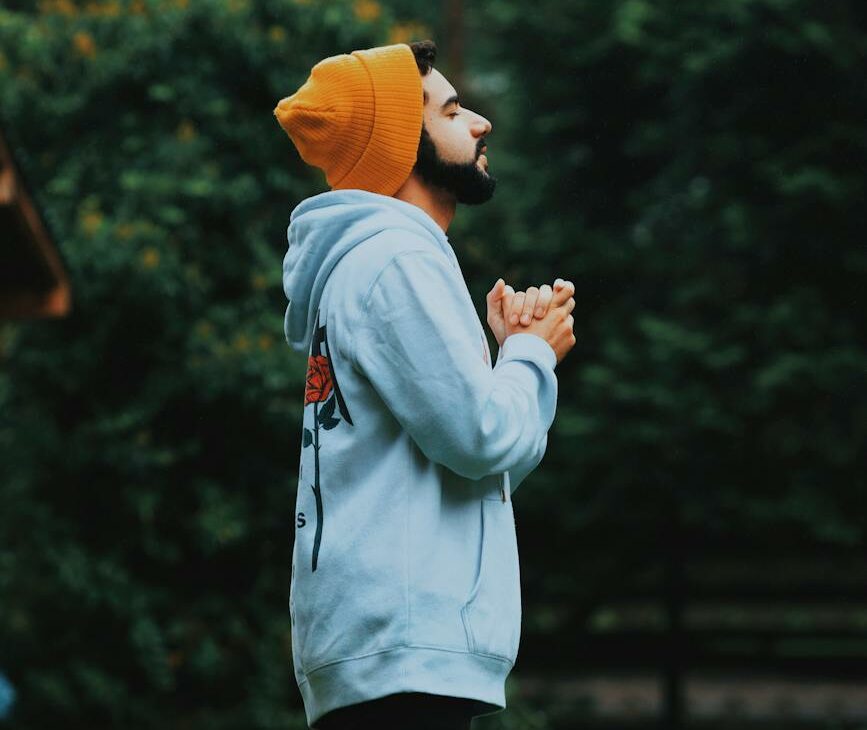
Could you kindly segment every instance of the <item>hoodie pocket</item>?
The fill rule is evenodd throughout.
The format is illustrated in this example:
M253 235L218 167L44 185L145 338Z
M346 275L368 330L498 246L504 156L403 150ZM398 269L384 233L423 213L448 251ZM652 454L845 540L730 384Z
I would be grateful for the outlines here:
M520 575L513 509L511 500L503 502L499 497L480 500L482 545L479 572L469 596L461 611L469 650L474 653L493 655L514 663L518 651L521 623L521 606Z

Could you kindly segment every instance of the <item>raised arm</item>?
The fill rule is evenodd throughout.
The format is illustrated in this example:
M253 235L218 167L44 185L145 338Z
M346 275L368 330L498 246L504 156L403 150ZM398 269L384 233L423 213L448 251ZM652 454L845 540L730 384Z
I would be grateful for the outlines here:
M495 371L485 364L479 348L479 322L464 283L445 256L430 250L415 250L398 253L378 274L364 299L361 327L356 330L352 348L353 365L367 377L394 415L428 458L471 480L502 473L541 458L556 410L557 380L554 371L558 356L546 340L536 334L520 333L506 338Z

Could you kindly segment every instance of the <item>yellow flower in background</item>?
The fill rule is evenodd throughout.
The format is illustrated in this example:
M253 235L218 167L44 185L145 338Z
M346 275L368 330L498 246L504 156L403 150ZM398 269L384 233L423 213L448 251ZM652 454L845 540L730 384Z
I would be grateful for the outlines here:
M87 235L93 235L100 227L103 221L103 216L98 212L92 211L84 214L81 219L82 226Z
M76 52L85 57L92 58L96 55L96 48L95 43L91 35L85 32L79 31L73 37L73 44Z
M0 70L5 70L8 66L8 64L6 56L0 50Z
M141 258L142 265L146 268L149 269L155 268L159 262L159 252L150 246L143 251Z
M233 348L238 351L243 352L247 351L250 346L250 341L248 337L244 334L239 334L235 339L233 343Z
M412 41L424 39L430 36L429 31L425 25L414 21L398 23L391 26L389 34L389 44L404 43L408 43Z
M381 6L374 0L356 0L353 6L354 13L357 18L362 21L373 21L381 15Z
M77 8L75 4L72 0L42 0L38 5L38 10L40 14L57 14L71 16L77 14Z
M266 277L262 274L256 274L251 277L251 283L253 288L257 290L261 290L267 287L267 281Z
M133 14L138 15L142 15L146 13L146 9L144 3L140 0L134 0L129 7L129 11Z
M173 0L173 3L176 8L182 9L186 9L188 5L188 0Z
M242 12L248 9L248 4L247 0L228 0L227 6L230 12L235 13Z
M212 334L214 329L213 325L210 322L204 321L198 324L196 328L197 333L202 337L207 337Z
M133 225L128 223L118 224L115 228L115 234L119 239L123 240L127 240L132 237L135 229Z
M280 42L285 39L286 35L284 28L281 26L271 25L268 30L268 36L271 41L276 42Z
M273 343L273 337L267 334L263 334L259 336L258 341L259 348L264 351L268 350L272 347Z
M183 142L187 142L195 138L197 134L195 126L190 120L184 119L178 127L176 131L176 137Z
M91 15L111 17L119 16L120 12L120 6L117 0L108 0L108 2L88 2L84 8L84 12Z

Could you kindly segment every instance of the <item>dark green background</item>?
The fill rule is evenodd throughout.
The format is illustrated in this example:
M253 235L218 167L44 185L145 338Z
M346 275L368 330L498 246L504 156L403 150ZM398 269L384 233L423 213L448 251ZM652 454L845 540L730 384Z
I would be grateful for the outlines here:
M558 368L559 403L544 462L514 495L522 560L524 627L515 678L548 670L551 659L533 646L577 646L594 627L618 628L617 611L600 612L607 598L645 576L654 591L660 563L673 575L704 548L735 556L745 572L770 554L798 565L815 555L863 556L866 521L865 172L867 164L867 7L864 3L742 0L712 3L489 0L465 6L462 52L441 4L270 0L6 1L0 9L0 112L72 277L73 311L66 319L9 323L0 330L0 664L19 694L10 728L306 728L292 672L287 599L306 360L283 342L281 271L289 213L303 198L327 189L322 174L304 164L271 113L278 100L297 89L320 58L391 42L433 38L440 47L439 67L469 106L493 121L488 157L499 188L488 205L460 209L449 233L484 322L484 295L500 275L519 290L563 277L576 283L575 348ZM524 716L518 702L485 727L549 727L544 713ZM593 672L595 659L563 649L557 661L563 671ZM635 643L616 655L622 665L656 662ZM778 576L768 569L756 579L764 585Z

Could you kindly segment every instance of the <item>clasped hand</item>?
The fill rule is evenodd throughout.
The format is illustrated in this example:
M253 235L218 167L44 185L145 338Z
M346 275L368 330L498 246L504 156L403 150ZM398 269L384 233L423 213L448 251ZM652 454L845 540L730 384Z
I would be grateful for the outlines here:
M575 306L574 293L574 284L570 281L557 278L552 287L546 284L517 292L502 279L498 279L494 286L487 295L487 320L500 348L509 335L521 332L536 334L546 340L555 352L558 364L577 341L573 332L574 320L571 313Z

